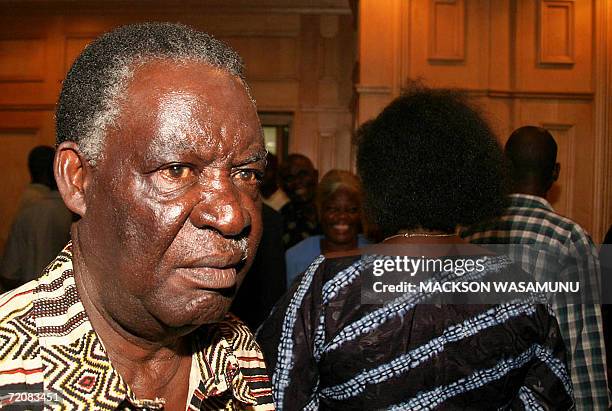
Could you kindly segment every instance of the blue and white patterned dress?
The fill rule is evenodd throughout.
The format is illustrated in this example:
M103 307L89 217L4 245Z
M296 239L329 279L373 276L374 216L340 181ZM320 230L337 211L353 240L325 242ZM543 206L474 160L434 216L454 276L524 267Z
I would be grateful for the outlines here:
M566 368L564 348L556 320L547 306L528 303L453 305L416 303L409 294L380 305L361 305L361 286L364 271L372 262L370 258L357 255L334 258L319 257L278 304L257 335L268 365L278 410L328 409L377 410L381 409L424 410L436 409L459 410L568 410L573 408L572 384ZM508 259L488 259L486 270L517 269Z

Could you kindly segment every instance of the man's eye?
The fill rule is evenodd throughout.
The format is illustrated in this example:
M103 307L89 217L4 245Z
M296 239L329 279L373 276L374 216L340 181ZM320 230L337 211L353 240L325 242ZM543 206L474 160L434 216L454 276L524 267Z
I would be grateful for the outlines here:
M194 168L188 165L175 164L159 169L151 174L152 182L155 188L161 193L170 193L190 186L198 181L198 176Z
M185 179L194 176L194 172L190 167L182 165L173 165L161 170L160 171L163 177L173 180Z
M263 178L263 172L259 170L251 169L240 169L233 174L234 178L239 180L243 182L255 184L260 182Z

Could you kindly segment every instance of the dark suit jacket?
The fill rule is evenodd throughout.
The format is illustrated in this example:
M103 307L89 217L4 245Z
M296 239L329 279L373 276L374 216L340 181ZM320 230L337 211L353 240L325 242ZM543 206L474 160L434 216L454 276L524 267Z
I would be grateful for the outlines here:
M274 305L284 293L286 289L286 272L282 239L283 231L283 220L281 214L263 203L262 207L263 233L253 265L247 274L232 305L231 311L241 319L254 331L266 318Z

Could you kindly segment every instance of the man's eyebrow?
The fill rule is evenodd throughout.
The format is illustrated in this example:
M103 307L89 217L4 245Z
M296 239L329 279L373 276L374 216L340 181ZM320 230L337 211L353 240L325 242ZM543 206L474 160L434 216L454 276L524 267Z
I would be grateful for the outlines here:
M250 155L244 159L240 159L239 162L238 166L240 166L257 162L261 161L266 159L268 153L267 149L263 151L259 151L255 153Z
M157 142L146 149L144 155L146 160L153 160L161 156L168 157L172 157L178 154L189 153L193 153L197 152L195 144L175 139L165 139L165 140Z

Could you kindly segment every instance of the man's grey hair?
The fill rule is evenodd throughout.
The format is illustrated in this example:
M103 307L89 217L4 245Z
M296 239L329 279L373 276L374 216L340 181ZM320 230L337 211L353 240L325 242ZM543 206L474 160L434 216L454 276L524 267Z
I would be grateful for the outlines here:
M137 67L157 59L170 59L179 63L191 61L203 62L228 72L244 81L242 60L236 52L224 43L207 34L181 24L163 23L146 23L123 26L105 34L87 46L73 64L64 81L56 112L56 141L58 145L64 141L72 141L78 144L79 149L91 165L95 165L102 153L104 138L109 127L113 125L119 113L119 103L123 97L130 78Z

